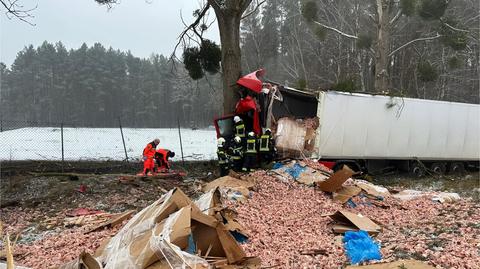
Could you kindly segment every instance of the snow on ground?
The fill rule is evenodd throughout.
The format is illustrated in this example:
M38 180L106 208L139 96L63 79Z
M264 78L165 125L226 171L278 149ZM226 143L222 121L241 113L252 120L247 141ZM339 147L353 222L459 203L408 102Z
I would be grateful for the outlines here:
M0 160L61 160L62 155L61 132L60 128L46 127L32 127L0 132ZM64 128L64 155L66 160L124 160L125 156L120 129L116 128ZM127 152L129 159L140 159L144 147L156 137L160 138L161 142L159 147L172 150L177 154L173 160L181 160L181 153L178 129L155 129L123 128ZM186 129L181 129L184 156L186 160L207 160L216 158L216 136L214 128L196 130Z

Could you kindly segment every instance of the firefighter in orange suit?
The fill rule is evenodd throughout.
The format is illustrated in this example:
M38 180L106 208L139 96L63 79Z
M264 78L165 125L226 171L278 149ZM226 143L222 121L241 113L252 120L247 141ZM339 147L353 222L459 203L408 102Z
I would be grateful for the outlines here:
M155 155L155 161L157 162L158 168L157 172L164 173L169 172L170 167L169 158L173 158L175 155L175 153L174 152L167 149L157 149Z
M143 174L146 175L150 175L155 172L154 171L155 163L154 164L154 159L156 151L155 151L157 146L160 142L160 139L156 138L151 142L147 144L143 151L143 159L144 165Z

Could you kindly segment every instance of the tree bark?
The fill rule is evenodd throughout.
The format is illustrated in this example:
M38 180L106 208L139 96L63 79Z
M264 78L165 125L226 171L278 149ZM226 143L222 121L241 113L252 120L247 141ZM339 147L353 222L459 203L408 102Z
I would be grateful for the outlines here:
M388 26L389 22L388 17L388 3L385 3L385 0L376 0L377 10L377 35L375 57L376 58L375 65L375 75L374 88L376 92L388 91L388 48L389 50L388 41Z
M220 6L217 1L209 0L207 1L213 8L215 12L218 24L220 35L222 56L221 59L223 87L223 110L224 114L228 114L234 112L236 102L239 98L238 89L236 82L241 75L241 61L240 38L240 23L243 13L251 2L251 0L232 0L226 1Z
M219 16L217 13L217 19L220 33L222 57L221 60L223 87L223 110L224 114L232 113L234 111L236 102L239 99L237 81L241 75L241 62L240 39L240 21L242 13L240 13L233 16Z

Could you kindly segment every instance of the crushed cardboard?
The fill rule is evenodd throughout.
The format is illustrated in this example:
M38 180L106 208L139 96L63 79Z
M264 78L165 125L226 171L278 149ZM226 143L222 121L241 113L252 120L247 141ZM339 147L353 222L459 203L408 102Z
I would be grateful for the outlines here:
M115 236L103 242L96 252L97 260L88 254L84 253L76 260L62 266L61 269L85 268L90 269L137 268L141 269L146 268L209 268L211 264L242 265L246 261L250 261L242 249L231 234L228 227L211 215L206 214L179 189L175 187L158 200L135 215L127 223ZM194 238L196 253L190 253L186 252L189 245L189 238ZM231 226L234 224L226 222ZM255 268L251 266L245 268ZM230 218L233 223L233 217Z
M379 186L373 184L365 181L359 180L355 180L355 185L362 189L366 194L375 197L379 197L383 198L391 195L389 192L386 188Z
M85 252L82 252L78 258L74 260L59 267L57 268L60 269L101 269L102 267L100 263L93 257L89 254Z
M435 267L429 265L424 262L416 260L400 260L395 262L383 263L360 266L347 266L346 269L357 269L355 268L362 269L397 269L401 268L416 269L434 269Z
M205 185L203 189L204 192L207 192L213 189L218 187L233 188L243 187L244 188L251 189L254 185L254 183L249 181L245 180L238 179L230 176L225 176L217 179Z
M337 222L332 228L335 233L344 233L347 231L354 231L363 230L372 235L376 235L381 231L381 227L367 217L357 214L343 210L340 210L330 216L330 218Z
M327 192L335 192L340 189L345 181L346 181L356 173L346 165L345 166L344 164L342 169L336 172L329 178L327 180L320 183L318 185L321 190Z
M345 203L350 199L355 196L359 194L362 190L361 188L354 186L342 186L338 191L333 193L333 200L337 201L341 203Z

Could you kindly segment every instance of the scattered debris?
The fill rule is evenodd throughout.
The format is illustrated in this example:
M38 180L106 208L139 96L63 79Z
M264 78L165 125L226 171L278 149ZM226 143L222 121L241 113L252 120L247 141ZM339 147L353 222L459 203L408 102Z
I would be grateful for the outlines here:
M105 269L112 268L126 268L133 264L137 268L159 268L166 263L172 268L182 268L186 266L193 268L206 268L210 265L242 264L246 261L251 261L237 243L224 224L213 217L203 213L180 189L174 188L158 200L135 215L105 246L97 259L103 264ZM189 237L193 238L195 253L190 253L186 251L189 246Z
M357 231L362 230L372 235L376 235L381 231L381 227L368 218L360 214L355 214L344 210L340 210L330 216L336 223L333 227L333 231L336 233L344 233L348 231Z
M348 231L346 232L343 240L345 245L346 254L352 264L357 264L363 262L374 260L381 260L382 258L380 251L380 247L378 243L374 242L372 238L368 234L366 231L361 230L356 232Z
M400 260L395 262L383 263L360 266L347 266L346 269L399 269L434 269L435 267L429 265L424 262L416 260Z
M318 184L319 188L323 191L328 192L334 192L340 189L345 181L346 181L356 173L347 166L348 165L343 165L342 169L334 173L330 178L325 181Z

